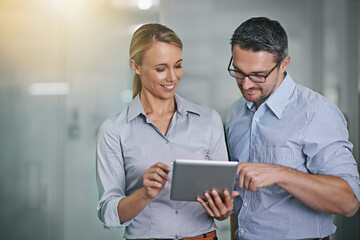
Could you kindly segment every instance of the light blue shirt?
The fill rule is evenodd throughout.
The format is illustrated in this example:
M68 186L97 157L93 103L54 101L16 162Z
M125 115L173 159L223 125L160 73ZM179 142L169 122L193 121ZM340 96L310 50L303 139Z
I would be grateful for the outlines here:
M215 230L216 226L213 220L198 202L170 201L170 191L172 179L172 173L170 172L168 181L160 192L145 208L142 212L129 222L120 224L117 206L119 201L142 187L145 170L159 161L171 166L172 161L178 159L221 160L228 161L223 124L219 115L215 110L197 105L189 102L175 94L177 110L174 114L165 137L146 115L138 95L127 108L115 117L104 122L99 130L97 148L97 180L100 199L97 208L98 215L105 227L111 229L126 226L124 237L128 239L145 238L161 238L174 239L188 237L192 237Z
M348 133L346 120L337 107L327 99L305 87L295 84L288 73L282 83L270 97L256 110L254 104L241 98L234 103L228 111L225 128L230 157L231 161L246 162L256 162L280 165L306 173L337 176L343 179L349 184L357 198L360 199L360 184L357 166L352 154L352 145L348 140ZM336 228L333 224L332 215L319 212L307 206L295 198L279 186L275 185L265 188L261 188L254 192L246 191L236 186L236 190L240 192L240 196L235 199L234 208L238 223L238 239L294 239L317 238L328 236L334 233Z

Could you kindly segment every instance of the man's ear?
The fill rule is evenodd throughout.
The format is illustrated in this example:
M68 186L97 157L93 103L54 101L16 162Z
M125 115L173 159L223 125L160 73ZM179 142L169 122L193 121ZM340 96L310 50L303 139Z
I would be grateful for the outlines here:
M131 59L130 62L131 67L134 71L136 74L140 75L140 71L139 67L133 59Z
M289 55L285 57L282 61L280 65L280 68L281 72L285 72L287 68L290 63L290 55Z

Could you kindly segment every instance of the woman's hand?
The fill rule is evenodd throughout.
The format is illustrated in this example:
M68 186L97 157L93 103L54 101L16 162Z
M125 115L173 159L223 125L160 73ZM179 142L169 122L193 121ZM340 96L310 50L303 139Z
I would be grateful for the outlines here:
M163 163L159 162L158 162L145 171L145 174L143 178L143 184L145 192L146 197L150 199L154 199L157 195L165 185L168 179L168 174L171 170L171 168L167 165Z
M200 203L210 216L220 221L227 219L231 214L233 207L233 198L239 195L239 192L235 191L234 190L231 197L229 191L225 189L226 190L223 190L224 201L223 202L220 196L216 190L211 190L211 194L207 192L203 195L205 196L206 202L200 197L197 198L197 201L200 202Z
M121 199L118 204L118 212L121 224L129 221L138 215L161 190L164 186L168 178L168 174L171 170L170 167L160 162L158 162L145 171L143 178L143 188L141 188L136 191L129 196Z

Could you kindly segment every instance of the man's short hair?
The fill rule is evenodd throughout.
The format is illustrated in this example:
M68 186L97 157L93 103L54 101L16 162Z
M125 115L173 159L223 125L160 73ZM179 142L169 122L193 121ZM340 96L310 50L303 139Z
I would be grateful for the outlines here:
M257 17L249 19L241 24L235 31L231 39L231 44L232 50L235 44L238 44L242 50L250 50L255 52L264 51L276 54L276 59L278 62L284 59L288 54L288 40L287 35L285 31L278 21L272 20L268 18L264 17Z

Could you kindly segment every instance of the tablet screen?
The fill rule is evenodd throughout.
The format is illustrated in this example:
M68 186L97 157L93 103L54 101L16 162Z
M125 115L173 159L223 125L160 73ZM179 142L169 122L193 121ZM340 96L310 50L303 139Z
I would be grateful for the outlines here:
M174 161L172 173L172 181L170 199L180 201L196 201L197 196L203 196L204 192L210 192L211 189L216 189L222 198L222 193L223 189L227 189L231 193L234 187L236 177L238 162L203 160L185 160L179 159Z

